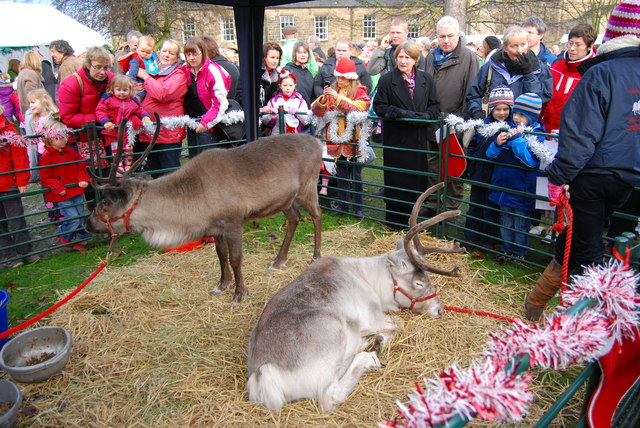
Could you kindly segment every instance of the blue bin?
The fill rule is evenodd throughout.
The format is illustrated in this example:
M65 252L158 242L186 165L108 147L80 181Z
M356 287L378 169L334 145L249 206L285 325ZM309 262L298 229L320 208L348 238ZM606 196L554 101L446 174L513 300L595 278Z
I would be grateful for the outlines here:
M8 330L8 310L7 306L10 298L6 291L0 289L0 333ZM0 339L0 350L5 344L10 338Z

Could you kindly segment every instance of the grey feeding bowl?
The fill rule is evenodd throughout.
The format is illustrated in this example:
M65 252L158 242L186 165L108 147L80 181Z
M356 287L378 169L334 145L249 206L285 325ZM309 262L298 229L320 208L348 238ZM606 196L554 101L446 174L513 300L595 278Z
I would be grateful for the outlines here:
M63 327L47 326L26 331L20 334L6 344L0 352L0 367L10 375L15 381L30 383L44 381L60 371L65 367L69 358L72 341L71 335ZM44 353L55 354L51 359L29 366L26 363L31 360L38 360Z
M0 383L0 402L9 403L14 403L6 412L0 414L0 428L12 428L14 425L19 411L22 405L22 395L20 390L12 381L2 380Z

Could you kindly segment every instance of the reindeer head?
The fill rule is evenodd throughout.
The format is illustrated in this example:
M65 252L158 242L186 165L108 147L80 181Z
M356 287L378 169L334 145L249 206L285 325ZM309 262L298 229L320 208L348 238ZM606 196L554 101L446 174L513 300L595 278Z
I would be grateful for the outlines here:
M100 191L100 200L97 201L96 206L85 222L85 226L88 231L94 233L103 233L108 232L114 235L130 232L129 218L136 206L145 181L129 178L149 154L156 143L161 128L159 115L154 112L157 125L152 140L141 156L131 166L127 171L118 170L118 166L122 157L127 119L122 120L119 128L117 149L112 161L109 177L98 177L91 171L93 185Z
M450 253L465 251L456 243L452 248L424 247L419 239L419 232L443 220L459 215L460 210L443 212L416 225L417 217L421 204L429 195L443 187L445 183L440 183L428 189L417 200L413 208L409 223L410 229L402 240L398 240L398 250L389 256L389 269L393 278L396 274L400 279L394 278L394 298L402 308L434 317L440 316L442 312L442 307L428 274L432 273L450 276L459 276L459 266L455 267L450 271L440 269L430 265L426 262L425 255L430 252Z

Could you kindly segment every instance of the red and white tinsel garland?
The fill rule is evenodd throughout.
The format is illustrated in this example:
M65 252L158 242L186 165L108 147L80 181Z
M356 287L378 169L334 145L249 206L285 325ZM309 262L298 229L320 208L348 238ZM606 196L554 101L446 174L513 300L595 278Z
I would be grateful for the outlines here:
M511 131L516 130L520 132L526 131L530 132L534 130L529 126L523 126L515 128L511 128L506 122L502 121L485 124L482 119L465 120L455 115L451 114L445 118L445 122L459 132L465 132L469 130L474 129L481 135L486 138L494 135L499 132L501 128L510 128ZM546 164L550 163L554 160L554 155L550 153L546 147L540 142L536 136L528 134L523 134L529 149L540 161Z
M27 147L30 145L37 144L37 137L29 137L9 132L0 133L0 141L10 145L21 147ZM66 140L71 130L65 127L64 129L57 129L45 128L42 133L41 136L45 138Z
M484 353L484 360L472 362L468 370L464 370L455 364L446 369L435 379L425 379L425 390L416 384L417 391L410 395L406 404L397 402L402 420L380 423L379 427L430 427L443 423L457 415L470 419L476 416L488 421L520 422L528 412L528 403L534 398L528 390L529 376L525 374L516 375L514 369L506 369L515 357L525 354L530 356L530 365L545 368L563 369L573 364L589 361L606 354L614 341L621 342L625 336L634 338L634 328L640 320L636 307L640 302L636 287L640 277L622 263L611 261L607 265L588 268L583 275L573 277L574 282L563 295L564 306L558 307L558 313L545 315L543 326L532 325L517 319L512 326L503 329L500 333L492 334ZM575 303L588 298L596 300L598 304L575 315L566 315L566 310Z

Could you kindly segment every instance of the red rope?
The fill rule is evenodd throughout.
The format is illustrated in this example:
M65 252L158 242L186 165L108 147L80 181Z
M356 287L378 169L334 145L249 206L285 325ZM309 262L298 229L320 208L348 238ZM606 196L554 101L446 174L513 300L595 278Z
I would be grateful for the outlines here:
M38 315L30 319L15 327L0 333L0 339L5 338L14 333L36 322L50 314L71 299L96 277L106 266L106 263L102 262L94 272L88 278L66 297Z
M510 322L516 321L512 318L499 315L488 312L472 310L467 309L448 306L444 306L445 311L446 310L464 313L474 314L476 315L490 317Z
M562 279L560 299L560 304L563 305L563 301L562 296L566 290L566 284L568 283L569 275L569 259L572 239L573 221L573 213L569 204L568 193L567 189L565 188L557 200L551 201L550 206L557 206L558 220L553 226L553 229L559 234L563 232L566 227L565 245L562 266Z

